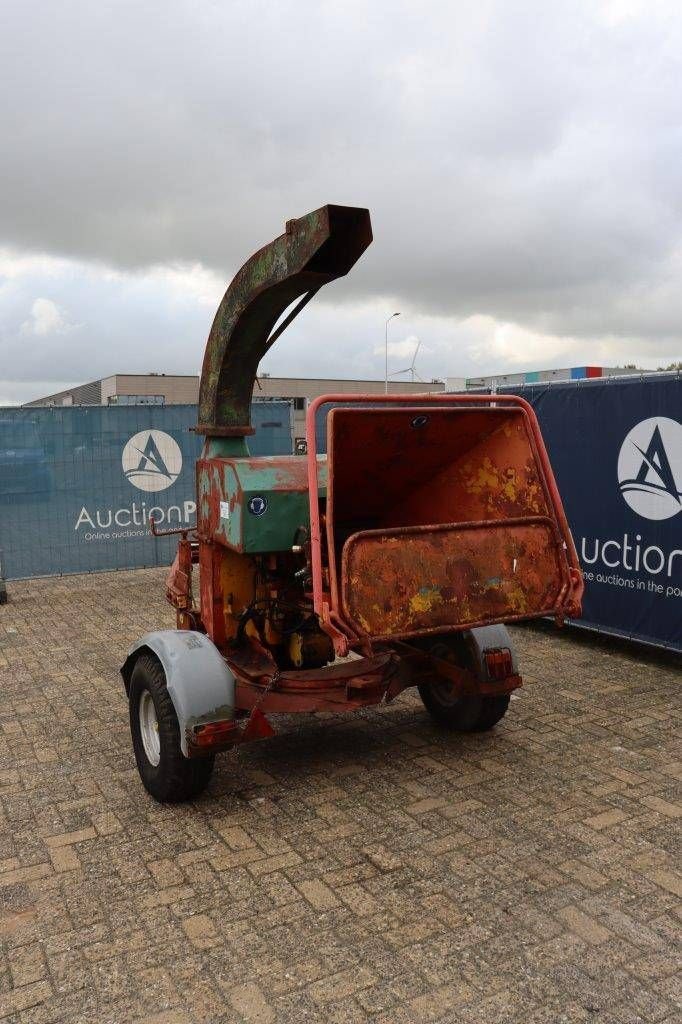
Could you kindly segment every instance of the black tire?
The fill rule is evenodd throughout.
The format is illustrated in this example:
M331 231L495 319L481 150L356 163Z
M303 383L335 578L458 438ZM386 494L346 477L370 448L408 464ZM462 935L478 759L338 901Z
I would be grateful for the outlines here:
M418 684L418 691L427 710L435 721L452 730L463 732L480 732L490 730L503 718L509 706L510 700L509 694L491 696L455 697L454 686L442 677L435 676L431 682ZM430 642L427 649L436 656L471 670L475 668L474 659L462 637L441 637Z
M190 800L200 794L206 787L213 771L214 756L189 760L183 755L180 744L180 729L174 707L166 686L165 673L159 661L152 655L143 654L139 657L132 671L129 692L129 707L132 741L139 774L146 789L158 801L164 803L175 803ZM144 695L150 694L156 715L160 750L158 765L152 762L145 748L140 721L140 702L150 699Z
M7 591L6 586L3 580L0 580L0 605L6 604L8 600L8 595Z

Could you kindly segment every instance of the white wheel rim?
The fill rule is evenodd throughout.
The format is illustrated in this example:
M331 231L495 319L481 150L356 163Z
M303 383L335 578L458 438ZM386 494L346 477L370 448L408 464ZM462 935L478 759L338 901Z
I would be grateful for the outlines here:
M158 720L153 700L151 694L148 690L144 690L141 695L139 706L139 718L140 732L145 753L149 762L153 766L158 766L160 759L160 741Z

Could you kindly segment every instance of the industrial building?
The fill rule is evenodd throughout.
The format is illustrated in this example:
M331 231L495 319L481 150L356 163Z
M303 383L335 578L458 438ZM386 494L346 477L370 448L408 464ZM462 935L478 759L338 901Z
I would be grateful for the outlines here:
M446 377L446 391L455 393L469 390L494 389L499 387L520 386L526 384L611 377L615 376L630 375L637 372L634 368L618 367L582 366L574 367L512 373L502 373L470 378Z
M147 374L116 374L24 403L28 406L116 405L133 405L196 404L198 399L199 379L198 375L169 375L157 373Z
M192 375L171 375L151 373L142 375L117 374L31 401L26 406L119 405L150 405L197 404L199 392L199 377ZM385 382L376 380L350 380L277 377L263 374L257 380L252 397L257 400L282 399L292 400L295 439L305 438L305 413L307 402L323 394L340 393L356 394L361 393L379 394L385 391ZM413 394L446 390L444 381L420 382L397 382L389 380L390 393Z

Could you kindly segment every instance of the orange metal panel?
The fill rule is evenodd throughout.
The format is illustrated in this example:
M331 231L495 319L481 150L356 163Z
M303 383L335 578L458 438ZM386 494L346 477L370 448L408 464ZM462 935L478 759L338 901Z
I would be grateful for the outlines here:
M341 573L343 614L358 631L377 639L415 635L554 613L566 580L553 523L546 516L525 519L367 531L355 534L344 544Z

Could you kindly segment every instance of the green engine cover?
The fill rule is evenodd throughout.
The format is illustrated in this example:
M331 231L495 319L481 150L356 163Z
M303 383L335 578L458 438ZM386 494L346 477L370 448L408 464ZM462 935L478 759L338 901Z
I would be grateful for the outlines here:
M198 521L199 532L241 553L258 554L290 550L298 528L309 525L309 510L307 460L299 456L276 456L255 458L215 458L199 461L197 465ZM325 493L327 476L326 457L318 458L318 475L321 495Z

